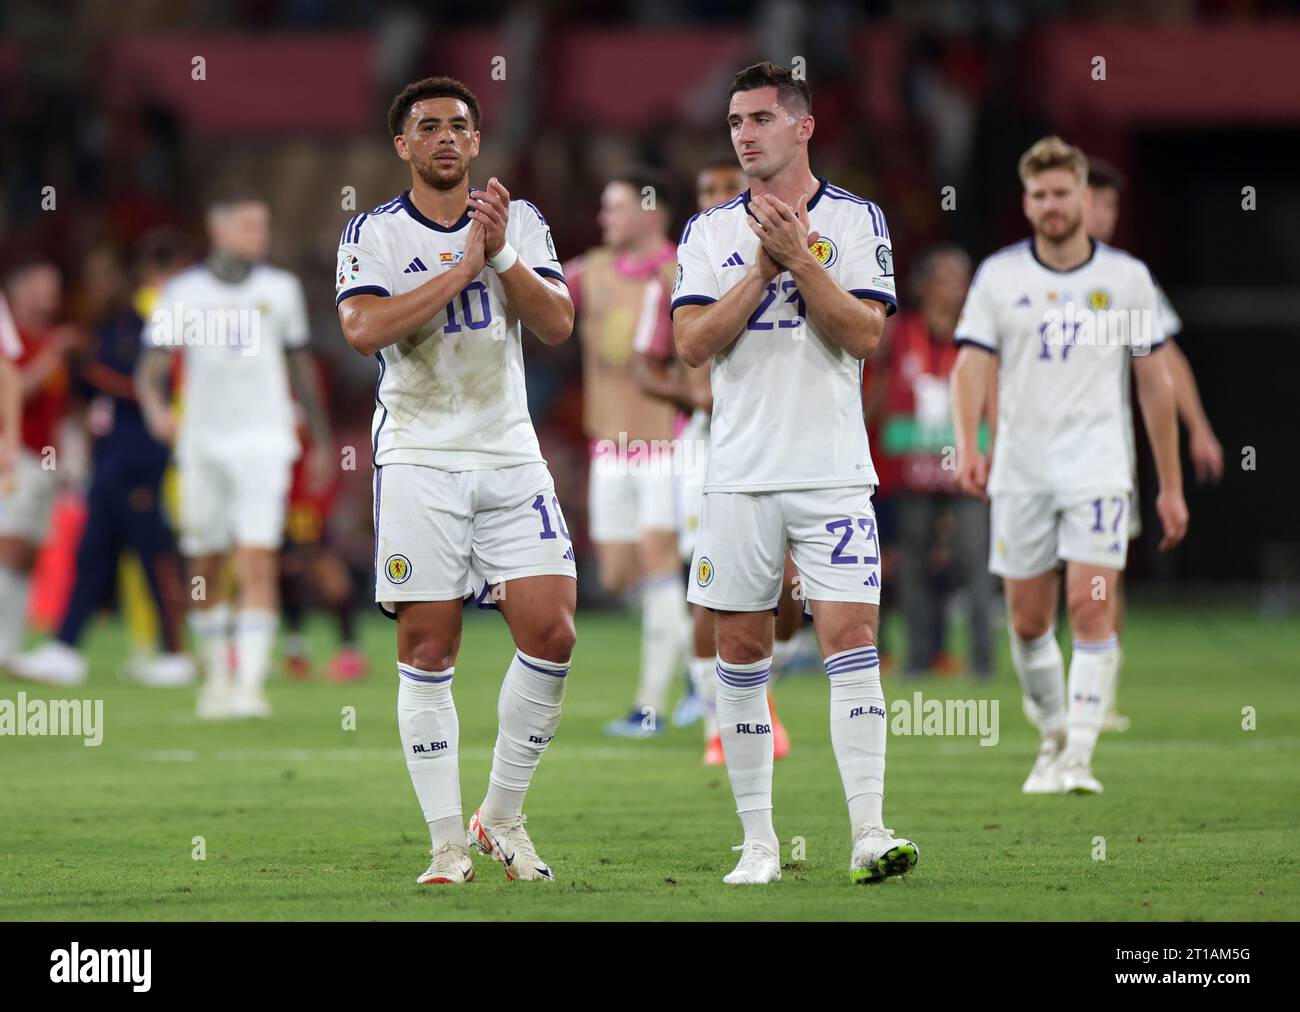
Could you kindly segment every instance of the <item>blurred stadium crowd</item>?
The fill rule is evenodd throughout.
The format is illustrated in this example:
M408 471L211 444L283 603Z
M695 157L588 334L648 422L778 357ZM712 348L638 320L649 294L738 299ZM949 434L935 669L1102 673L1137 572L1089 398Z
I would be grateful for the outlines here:
M204 252L202 217L209 193L233 183L257 185L274 211L271 261L303 279L338 445L359 447L360 462L319 500L298 500L289 525L310 543L327 527L337 556L308 581L330 601L367 599L371 549L367 447L375 367L341 341L331 290L338 230L353 213L386 200L405 186L405 167L394 159L383 129L383 107L402 82L434 72L464 79L484 102L484 147L476 168L545 208L562 260L600 243L597 203L605 180L631 163L657 167L679 183L674 219L679 226L694 209L688 185L700 165L728 150L721 112L730 75L756 58L803 59L817 93L815 170L887 209L896 244L901 301L917 312L899 315L891 335L959 309L971 261L1023 233L1013 166L1029 142L1067 119L1074 142L1131 170L1133 155L1121 129L1094 123L1084 97L1046 85L1045 57L1069 17L1138 16L1119 32L1174 31L1206 16L1237 24L1274 10L1269 3L855 3L844 0L694 3L677 0L631 2L387 4L330 0L253 0L221 5L159 0L113 5L82 3L6 8L0 52L0 129L6 139L0 170L0 268L8 282L41 261L39 290L8 293L19 329L41 335L40 376L59 460L60 499L31 602L37 625L53 630L66 611L93 441L103 344L140 291ZM911 539L914 568L889 580L927 599L908 618L912 642L931 630L906 667L950 667L937 600L984 580L986 520L975 502L957 508L953 489L912 483L881 425L893 413L921 410L893 385L903 374L878 365L867 376L865 401L887 480L879 495L941 496L914 531L895 512L890 540ZM582 559L589 560L580 349L576 340L556 349L527 343L530 406ZM987 586L976 594L973 670L989 669ZM579 578L584 603L600 604L599 580ZM1154 249L1135 248L1159 269L1168 236ZM948 215L940 199L949 186L961 214ZM1128 247L1134 228L1122 218L1116 243Z

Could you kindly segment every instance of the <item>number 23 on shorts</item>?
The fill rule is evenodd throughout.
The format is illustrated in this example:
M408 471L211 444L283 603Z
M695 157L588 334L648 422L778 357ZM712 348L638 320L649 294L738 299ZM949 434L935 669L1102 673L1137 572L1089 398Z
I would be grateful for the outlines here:
M878 565L880 561L875 519L870 517L845 518L828 522L824 527L829 533L839 536L839 540L832 550L830 560L833 565ZM861 551L868 547L872 553L860 556L851 552L850 548ZM855 531L860 531L862 536L854 541Z

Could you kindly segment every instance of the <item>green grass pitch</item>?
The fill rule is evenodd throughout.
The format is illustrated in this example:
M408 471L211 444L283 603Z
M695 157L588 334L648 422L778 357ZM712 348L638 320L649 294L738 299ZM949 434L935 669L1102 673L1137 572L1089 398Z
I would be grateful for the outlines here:
M464 888L416 886L429 846L395 733L392 625L378 616L362 625L372 675L357 685L272 682L273 721L203 725L193 715L193 690L150 690L122 682L115 673L126 648L119 626L102 624L89 639L92 678L85 688L62 693L0 680L0 697L103 698L105 739L94 749L70 738L0 737L0 919L1294 919L1299 917L1300 625L1239 612L1143 609L1130 617L1120 701L1133 729L1102 738L1094 768L1107 789L1101 797L1024 797L1018 791L1036 747L1004 652L996 682L885 680L886 697L983 696L1000 700L1000 742L983 748L974 737L890 737L885 823L919 843L922 861L912 874L871 888L850 885L848 819L828 737L824 675L800 675L780 682L776 695L795 747L775 773L775 823L783 844L784 880L769 887L724 887L741 836L724 770L703 767L700 728L672 729L653 741L604 738L602 722L625 711L635 680L637 625L628 616L583 614L561 730L543 761L527 802L530 832L557 875L556 883L509 883L498 865L476 855L478 880ZM456 680L466 818L484 793L494 732L496 696L511 646L499 617L469 615ZM317 657L327 652L328 632L314 626ZM344 730L343 708L356 707L356 730ZM1254 707L1256 730L1243 730L1243 707ZM791 860L793 838L803 838L803 861ZM194 860L194 837L203 837L205 860Z

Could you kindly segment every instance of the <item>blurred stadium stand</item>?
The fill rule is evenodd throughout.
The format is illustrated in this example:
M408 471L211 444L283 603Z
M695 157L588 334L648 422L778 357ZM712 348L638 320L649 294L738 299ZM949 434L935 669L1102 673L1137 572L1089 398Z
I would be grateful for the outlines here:
M701 160L727 143L722 112L729 75L754 59L804 57L815 96L814 170L881 203L889 215L901 274L913 253L941 237L960 242L977 259L1024 234L1015 161L1032 140L1050 130L1117 164L1130 178L1116 243L1148 261L1185 321L1182 338L1229 462L1218 488L1187 487L1193 533L1179 554L1156 558L1151 515L1129 571L1167 586L1269 580L1272 602L1300 604L1300 540L1293 520L1298 344L1300 181L1295 172L1300 106L1300 21L1282 5L1262 3L1012 3L686 2L390 5L319 0L252 0L222 5L161 0L118 4L0 5L1 261L39 250L54 257L72 283L68 314L76 316L76 278L86 252L104 240L126 248L157 223L177 223L199 237L204 194L231 179L259 183L276 212L273 260L299 273L311 298L316 348L334 371L338 431L364 449L375 369L342 342L330 295L338 231L353 211L382 203L407 184L382 123L388 99L405 80L435 72L460 77L480 95L485 122L478 177L494 174L544 209L564 258L599 241L594 215L603 176L630 161L648 161L687 181ZM530 396L561 496L580 531L586 499L577 348L546 349L530 342ZM1258 211L1242 211L1242 186L1256 186ZM40 209L47 186L56 187L58 214ZM1243 447L1255 447L1257 470L1241 469ZM945 186L955 186L956 211L939 206ZM368 496L364 460L352 495ZM1098 55L1107 60L1104 82L1090 72ZM193 79L194 57L204 59L205 79Z

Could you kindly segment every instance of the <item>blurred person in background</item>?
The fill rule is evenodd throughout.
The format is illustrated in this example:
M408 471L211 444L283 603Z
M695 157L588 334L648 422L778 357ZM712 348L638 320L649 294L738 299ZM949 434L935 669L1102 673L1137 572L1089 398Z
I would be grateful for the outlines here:
M684 452L678 485L679 551L688 569L696 546L709 446L709 426L712 402L709 366L688 367L675 356L669 309L670 288L656 280L647 288L633 355L633 371L643 392L674 405L681 413L678 438ZM693 699L697 700L705 728L705 765L724 765L725 761L716 716L716 651L714 614L702 605L692 605L692 637L689 670ZM702 213L736 199L748 184L732 153L724 153L702 166L696 176L696 209ZM783 664L793 646L795 633L802 627L802 605L789 593L794 571L787 552L786 579L779 608L773 663L773 678L780 660ZM789 755L789 735L776 714L769 687L775 760ZM674 715L674 724L694 722Z
M911 274L917 307L900 312L892 322L885 362L876 368L865 398L870 412L878 417L880 467L892 478L893 519L896 526L899 597L908 630L908 652L905 673L914 676L933 670L949 674L954 666L944 650L945 608L939 585L943 573L952 572L952 585L964 591L970 618L970 671L987 678L992 670L990 598L994 589L987 574L988 517L986 504L962 495L949 457L954 438L949 395L949 377L959 351L952 338L970 280L971 261L963 249L951 243L939 243L919 255ZM981 438L981 447L987 451L987 432Z
M38 550L48 534L57 487L56 431L65 410L69 383L65 357L77 340L74 328L56 324L63 301L63 283L58 269L47 259L34 259L18 265L4 277L2 294L8 308L0 327L10 334L3 342L12 347L14 335L22 349L16 359L21 400L21 438L8 491L0 490L0 665L12 660L19 648L24 634L30 578Z
M10 495L16 488L16 468L21 446L22 395L20 375L16 363L23 352L23 346L2 291L0 291L0 498Z
M279 614L277 556L281 545L292 464L301 452L295 429L292 386L313 433L311 476L316 484L328 481L333 469L332 438L313 372L306 302L300 282L292 274L265 263L271 237L271 211L263 199L242 189L212 201L206 217L211 248L205 262L172 278L164 285L134 378L146 424L157 439L175 446L179 471L181 549L202 593L192 596L190 623L204 679L196 710L201 719L271 716L264 692ZM232 560L239 591L234 616L218 592L226 560ZM171 351L183 353L180 418L170 402Z
M85 261L82 278L93 333L78 375L87 403L86 424L91 437L91 483L86 495L86 521L77 551L75 585L55 638L10 661L14 671L24 678L56 684L78 684L87 677L87 660L77 647L88 622L111 595L122 554L129 548L140 562L157 621L158 654L134 670L143 683L158 686L185 685L194 678L193 660L184 651L182 632L184 610L179 559L162 505L162 484L169 457L169 449L148 432L136 398L133 379L145 323L134 304L130 272L117 251L107 247L93 250ZM145 249L141 261L152 261L152 251Z
M299 423L299 437L308 450L294 465L280 567L280 593L285 631L283 646L285 673L291 678L302 680L312 677L313 664L303 630L307 610L314 605L328 611L337 625L339 644L327 670L330 680L338 682L357 680L366 674L366 661L356 642L356 621L357 605L352 567L331 536L330 522L338 506L343 470L336 471L326 485L314 484L308 464L312 437L304 418ZM328 411L327 373L319 368L318 383Z
M1178 416L1188 431L1190 455L1197 481L1217 483L1222 477L1224 466L1223 451L1205 411L1190 363L1174 338L1182 329L1182 322L1162 288L1157 283L1158 319L1166 340L1167 363L1174 383ZM1087 233L1101 243L1110 244L1117 227L1121 194L1125 186L1125 178L1114 166L1100 159L1089 159L1088 183L1091 199L1085 222ZM1134 466L1133 487L1130 497L1128 537L1136 540L1142 529L1137 487L1135 434L1130 397L1126 396L1124 403L1131 458ZM1117 711L1117 693L1123 655L1122 650L1103 727L1104 731L1126 731L1130 720ZM1125 583L1122 571L1117 580L1113 599L1116 633L1122 638L1126 607Z
M156 655L156 648L162 634L160 614L149 586L147 576L135 552L128 552L121 560L119 568L119 603L130 636L132 653L127 665L128 675L148 680L147 670ZM137 287L132 298L133 309L142 320L151 320L163 283L191 264L194 258L191 245L184 233L169 225L160 225L144 234L137 243L135 268ZM179 511L178 483L175 467L169 456L160 491L163 512L173 541L175 524Z
M1128 541L1127 512L1132 488L1131 423L1125 411L1131 369L1135 379L1159 480L1156 508L1164 531L1160 550L1170 550L1183 540L1190 520L1184 499L1173 383L1162 349L1166 336L1158 329L1156 289L1145 264L1128 254L1103 245L1086 233L1087 160L1081 150L1052 135L1036 142L1019 160L1024 212L1033 236L988 256L975 274L957 325L958 355L951 388L961 490L991 503L990 570L1004 579L1012 657L1026 714L1041 733L1041 744L1021 792L1099 794L1104 790L1091 766L1119 661L1112 603L1118 574L1126 565ZM989 358L995 358L999 369L998 418L990 467L979 441L979 419L988 407ZM1055 629L1062 581L1057 570L1061 562L1072 643L1068 680ZM1111 320L1136 321L1135 330L1109 330Z
M607 592L621 597L639 590L642 619L640 676L635 703L627 716L606 725L606 733L626 737L648 737L661 731L670 682L686 654L689 626L678 548L677 492L673 458L666 448L675 434L675 405L643 392L632 369L639 321L644 317L648 334L663 325L661 301L646 294L671 288L676 254L668 233L674 203L668 180L653 169L634 167L609 180L602 191L599 215L603 243L565 264L565 271L574 305L582 356L585 433L591 441L589 492L590 533L597 550L601 582Z

